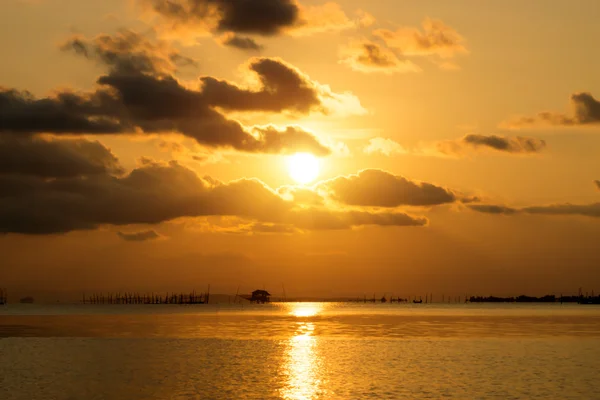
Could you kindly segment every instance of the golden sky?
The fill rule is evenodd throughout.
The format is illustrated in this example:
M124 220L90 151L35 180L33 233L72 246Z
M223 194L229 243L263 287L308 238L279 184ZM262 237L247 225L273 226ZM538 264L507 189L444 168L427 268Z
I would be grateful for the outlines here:
M81 290L172 290L202 288L210 282L218 293L285 285L289 295L358 296L366 292L416 294L424 292L485 294L566 293L600 284L600 160L600 59L592 39L600 35L600 4L595 0L521 2L356 0L130 0L4 0L0 5L0 216L0 285L21 293L75 293Z

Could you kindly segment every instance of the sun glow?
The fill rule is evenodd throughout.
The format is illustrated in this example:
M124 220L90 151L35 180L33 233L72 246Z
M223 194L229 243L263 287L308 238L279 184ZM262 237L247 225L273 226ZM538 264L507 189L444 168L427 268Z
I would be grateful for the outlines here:
M318 177L320 168L319 161L315 156L309 153L296 153L288 158L288 168L290 177L299 184L307 184L314 181Z
M318 315L322 310L322 304L318 303L290 303L290 314L297 317L310 317Z

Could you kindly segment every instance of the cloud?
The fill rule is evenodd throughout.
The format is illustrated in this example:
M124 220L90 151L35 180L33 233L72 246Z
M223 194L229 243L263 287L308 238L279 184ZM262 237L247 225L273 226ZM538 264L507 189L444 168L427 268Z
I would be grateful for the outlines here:
M255 34L267 36L278 34L284 29L295 25L299 19L299 9L294 0L277 0L256 2L252 0L148 0L143 3L150 5L155 12L161 16L171 29L176 30L181 26L204 31L229 32L248 34Z
M209 216L195 219L186 223L186 228L194 232L203 232L223 234L243 235L266 234L273 234L277 233L282 234L300 233L300 230L290 225L256 222L238 217L226 216Z
M298 229L291 225L266 223L252 223L249 228L249 231L253 233L272 234L290 234L298 232Z
M235 111L258 111L281 112L287 110L302 113L309 113L310 111L327 112L321 100L321 96L326 90L321 87L297 69L281 60L274 58L252 58L247 66L248 70L256 75L260 83L259 90L254 90L243 88L225 81L209 77L201 77L202 87L202 95L207 101L212 106Z
M71 178L81 176L101 174L122 174L124 171L118 160L110 150L97 141L91 141L84 139L66 139L48 138L19 133L19 134L0 135L0 174L11 174L30 175L43 178Z
M223 45L236 48L242 50L255 51L259 51L263 49L263 46L258 44L255 40L249 37L239 35L232 33L229 34L226 34L221 37L220 40Z
M429 59L441 69L448 70L456 70L461 68L451 59L460 54L469 54L465 46L463 37L451 27L439 20L427 18L422 22L423 30L411 27L405 27L394 31L387 29L377 29L372 32L375 39L381 43L365 39L357 40L342 48L340 52L341 58L340 62L347 65L356 71L367 73L379 72L388 74L412 72L420 72L421 68L413 62L411 58L424 57ZM373 23L374 19L367 18L366 23Z
M407 150L403 148L400 144L390 139L386 138L377 137L369 140L369 144L363 149L366 154L372 154L379 153L388 156L395 154L400 154L407 153Z
M341 176L319 184L319 189L325 191L330 198L343 204L356 206L379 207L418 206L430 206L451 203L457 201L457 195L449 190L429 183L412 181L401 176L397 176L382 170L369 169L361 171L357 175Z
M593 97L589 92L581 92L572 94L570 99L573 110L573 115L556 112L541 112L534 116L520 117L504 123L501 125L510 128L533 127L539 125L570 126L579 126L592 125L600 123L600 102Z
M422 24L422 31L417 28L407 27L394 31L383 29L376 30L372 33L386 42L388 47L399 50L404 56L429 56L434 55L445 59L452 58L459 54L467 54L468 52L464 43L464 39L457 31L440 20L426 18Z
M586 204L582 205L572 204L558 204L542 206L535 206L523 208L522 211L532 214L555 215L577 215L600 218L600 203L596 203L592 204Z
M72 51L89 59L96 60L105 65L111 66L114 70L123 73L174 74L180 66L197 66L197 62L191 58L184 56L177 50L171 47L164 41L151 42L147 37L131 30L121 30L114 35L102 34L90 39L77 35L72 37L60 46L63 51Z
M287 33L293 35L306 35L324 32L337 31L359 27L370 23L373 17L366 13L357 11L357 20L350 20L339 4L332 2L328 2L320 5L316 5L306 6L299 4L299 19L295 25L287 29Z
M410 60L401 60L391 51L371 41L366 40L355 42L341 49L341 63L345 64L356 71L367 73L373 73L378 72L388 74L414 72L421 72L420 68Z
M37 99L30 93L0 87L0 132L33 132L78 134L91 133L117 133L122 132L127 128L119 121L114 119L111 115L107 116L103 109L104 93L83 94L64 91L52 97Z
M319 195L318 193L311 189L303 187L293 186L286 186L281 187L277 189L277 193L286 200L291 201L299 205L318 205L316 206L324 205L324 198Z
M290 215L290 220L296 226L301 229L314 230L333 230L346 229L354 227L373 225L382 226L425 226L428 222L426 218L422 217L414 217L401 212L376 212L355 210L345 211L330 211L325 209L313 208L301 209Z
M328 86L318 84L294 67L279 59L265 58L253 58L247 65L248 71L259 79L258 87L248 88L210 77L202 77L198 88L181 83L171 73L175 66L170 64L177 54L161 45L159 52L156 46L134 34L120 34L113 38L102 35L90 40L81 38L73 39L63 46L107 65L110 71L97 80L98 88L88 93L62 91L45 98L37 99L28 93L8 89L0 91L0 133L23 132L65 134L99 134L180 133L207 147L235 149L239 151L272 153L293 151L290 145L294 143L302 144L302 150L322 155L328 152L314 135L298 127L267 129L260 127L245 127L237 121L226 117L221 111L292 113L308 114L312 112L333 113L337 107L352 111L364 111L355 97L349 93L339 94L332 92Z
M536 206L532 206L520 208L514 208L503 206L480 204L482 205L468 205L469 208L475 211L492 214L498 214L511 215L521 213L544 215L557 216L561 215L564 216L575 215L600 218L600 203L584 204L580 205L576 204L564 203L566 204L556 204Z
M318 156L325 156L331 154L331 150L322 144L310 133L299 127L289 126L282 130L272 126L254 127L255 136L258 137L260 145L256 151L267 153L290 154L298 152L310 152Z
M109 74L99 78L98 84L116 89L126 103L129 98L136 100L137 93L127 93L125 85L144 84L153 85L166 94L181 95L180 101L187 101L189 106L219 107L227 110L251 112L281 112L285 111L303 113L316 112L331 114L338 108L350 109L360 113L364 112L357 98L349 93L335 93L327 86L314 81L307 75L292 65L279 58L268 58L262 57L252 58L244 65L248 78L257 82L254 88L244 87L222 80L206 76L200 78L201 85L198 90L183 85L172 75L178 64L187 65L194 62L169 48L163 41L156 44L132 32L125 34L118 34L114 37L104 35L87 41L81 37L66 43L62 49L72 48L78 54L82 54L89 58L94 57L110 68ZM160 96L163 92L149 93Z
M322 32L340 30L355 27L368 22L368 18L364 15L359 16L359 21L350 20L338 4L331 2L319 5L304 6L295 0L270 0L266 1L246 0L138 0L141 4L155 16L159 17L157 28L166 35L172 37L195 37L225 33L261 36L273 36L286 34L293 35L304 35Z
M501 205L479 204L471 204L466 207L476 211L483 213L503 215L511 215L517 213L518 211L517 209Z
M162 237L156 231L152 230L145 230L147 231L131 232L130 233L118 231L117 234L119 237L126 241L140 242L145 241L154 240Z
M461 156L474 151L492 151L497 153L527 155L538 154L546 148L546 143L544 140L527 137L509 137L497 135L468 134L457 140L451 140L438 142L434 144L432 149L426 149L426 152L439 153L443 155L454 156Z
M10 174L0 175L0 233L46 234L95 229L104 225L123 225L156 224L178 218L210 216L233 216L259 223L292 225L296 228L305 230L342 229L368 225L393 226L422 226L427 224L427 219L398 212L377 212L358 209L334 209L321 206L302 206L286 199L257 179L245 179L224 183L208 177L201 178L189 169L175 162L165 164L142 158L141 165L126 175L117 177L105 174L88 175L84 177L48 179L36 176L27 176Z

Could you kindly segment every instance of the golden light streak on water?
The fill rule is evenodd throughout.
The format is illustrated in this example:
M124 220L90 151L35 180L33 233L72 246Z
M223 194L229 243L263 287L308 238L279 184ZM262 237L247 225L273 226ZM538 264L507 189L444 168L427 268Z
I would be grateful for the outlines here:
M322 373L321 369L323 363L318 354L317 349L317 338L313 335L315 330L315 323L311 321L299 321L294 336L289 339L287 345L286 354L284 358L285 365L283 367L287 381L281 394L284 399L293 400L305 400L318 398L323 392L321 387L322 381ZM319 303L289 303L290 310L289 314L301 318L309 318L317 315L323 310L323 305Z
M289 314L298 317L311 317L317 315L323 311L323 303L286 303L286 306L290 308Z
M288 342L288 347L286 351L284 373L287 377L287 382L282 391L282 398L290 400L305 400L318 398L321 393L321 367L322 363L316 351L317 345L317 340L313 335L315 327L314 323L310 322L299 322L296 334Z

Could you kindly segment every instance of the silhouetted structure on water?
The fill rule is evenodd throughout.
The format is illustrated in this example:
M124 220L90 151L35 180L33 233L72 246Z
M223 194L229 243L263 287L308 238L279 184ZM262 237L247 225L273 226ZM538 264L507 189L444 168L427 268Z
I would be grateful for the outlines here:
M584 305L595 304L600 304L600 296L594 296L593 290L590 297L587 292L584 297L582 290L582 288L579 288L579 297L577 302L580 304L586 304Z
M264 290L257 290L253 291L251 296L249 300L252 302L259 304L262 304L270 302L270 298L271 294L268 291Z
M593 291L590 297L587 293L584 295L580 287L578 296L563 296L562 294L558 297L554 295L547 295L540 297L522 295L515 297L499 297L491 296L487 297L477 296L472 296L468 298L468 302L475 303L553 303L557 302L564 303L593 304L600 304L600 296L595 296Z
M7 303L7 290L2 288L0 288L0 305L3 305Z
M473 296L469 297L468 301L472 303L514 303L512 302L527 303L537 302L552 303L557 302L557 299L555 295L548 295L541 297L535 297L522 295L515 297L501 297L491 296L487 297L477 296Z
M83 304L133 304L137 305L148 304L177 304L181 305L200 304L205 304L209 302L209 297L210 285L209 290L205 293L198 293L194 291L190 293L174 293L162 295L153 293L144 295L137 293L125 293L109 294L105 295L101 293L92 295L88 297L84 294L82 300Z

